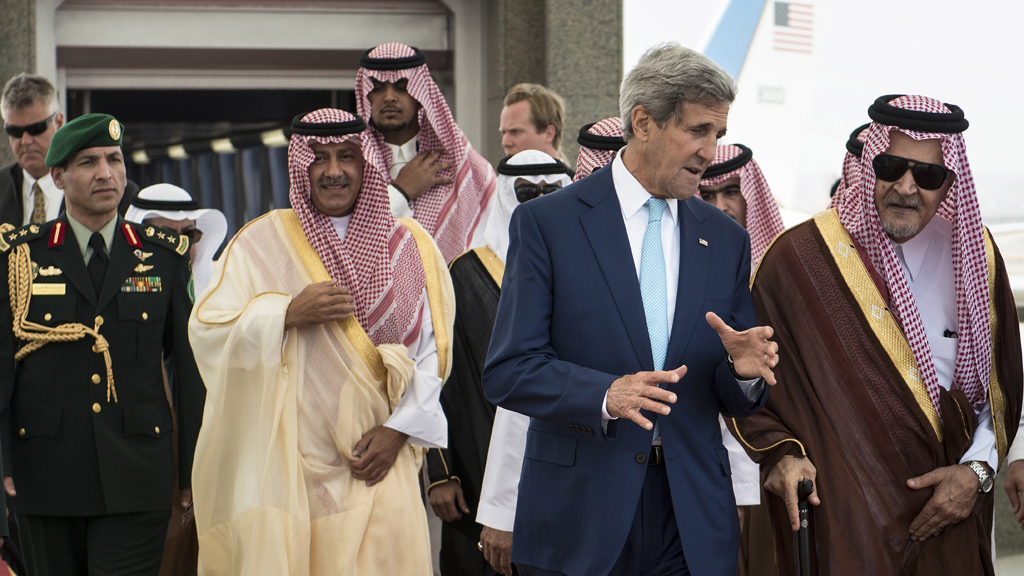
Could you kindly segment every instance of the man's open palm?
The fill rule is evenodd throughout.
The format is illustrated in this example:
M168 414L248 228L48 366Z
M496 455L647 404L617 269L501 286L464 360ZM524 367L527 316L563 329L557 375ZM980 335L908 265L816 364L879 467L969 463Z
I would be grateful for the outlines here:
M770 385L775 385L776 381L772 369L777 365L779 360L777 343L769 341L775 331L769 326L759 326L740 332L735 331L730 327L714 312L707 312L706 317L707 322L718 334L728 354L732 357L735 373L741 377L749 379L762 378Z

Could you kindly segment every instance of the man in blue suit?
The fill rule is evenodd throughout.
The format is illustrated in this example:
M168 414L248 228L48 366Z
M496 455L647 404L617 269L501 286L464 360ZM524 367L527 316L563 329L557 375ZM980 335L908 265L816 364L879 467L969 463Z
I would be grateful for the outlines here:
M515 521L512 558L523 575L736 575L739 532L727 451L722 445L718 414L744 418L763 407L778 358L770 327L758 327L749 291L750 243L746 230L714 207L694 197L702 174L715 158L717 140L725 134L729 107L736 93L732 80L704 55L669 43L649 50L621 85L620 102L626 146L609 166L558 192L519 206L512 217L506 271L483 379L487 398L505 408L531 416Z

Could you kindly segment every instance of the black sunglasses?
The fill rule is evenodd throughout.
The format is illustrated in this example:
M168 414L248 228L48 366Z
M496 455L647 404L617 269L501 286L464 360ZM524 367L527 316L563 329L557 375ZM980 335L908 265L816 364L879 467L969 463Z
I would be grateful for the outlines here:
M12 125L5 123L4 128L7 133L14 138L21 138L26 131L30 136L36 136L46 131L49 126L53 121L58 112L55 112L44 120L23 126Z
M519 203L524 203L545 194L553 193L562 187L557 185L538 186L530 184L523 184L515 187L515 193Z
M890 182L894 182L900 179L910 168L914 180L919 188L926 190L937 190L945 183L950 171L942 165L921 162L888 154L879 154L872 161L875 174L878 179Z

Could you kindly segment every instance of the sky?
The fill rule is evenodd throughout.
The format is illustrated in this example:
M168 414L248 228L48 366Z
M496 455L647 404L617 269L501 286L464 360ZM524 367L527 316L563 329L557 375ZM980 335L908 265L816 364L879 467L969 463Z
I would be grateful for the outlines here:
M879 95L901 93L922 94L961 106L971 124L964 137L986 224L1024 220L1024 163L1020 159L1018 139L1024 134L1024 65L1020 62L1024 53L1024 1L985 0L969 3L958 0L803 0L799 3L811 6L811 54L776 50L775 0L766 1L738 80L738 96L730 111L728 134L722 143L739 142L751 147L778 201L786 207L814 213L827 207L829 187L839 175L846 140L853 129L869 120L866 109ZM624 71L631 69L646 49L660 42L673 41L702 52L719 24L730 0L624 0Z

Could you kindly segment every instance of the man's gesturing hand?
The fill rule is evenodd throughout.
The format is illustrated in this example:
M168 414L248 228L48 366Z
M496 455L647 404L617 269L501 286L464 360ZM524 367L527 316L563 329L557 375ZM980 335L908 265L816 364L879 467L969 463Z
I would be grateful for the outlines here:
M653 424L646 418L640 414L640 410L646 410L663 415L670 414L670 408L661 402L676 403L677 395L658 387L659 383L677 383L688 370L684 365L675 370L665 371L642 372L621 377L615 380L608 389L606 407L608 414L616 418L627 418L648 430L653 430Z
M1008 496L1014 512L1017 516L1017 520L1023 530L1024 528L1024 506L1021 501L1021 493L1024 493L1024 460L1015 460L1008 467L1006 479L1004 483L1004 489Z
M806 479L815 480L816 476L816 469L807 457L784 457L769 473L765 481L764 489L784 499L793 531L798 531L800 526L798 500L798 484ZM821 505L817 493L817 483L808 500L814 506Z
M401 169L393 184L404 192L410 202L418 197L435 185L451 183L451 179L436 175L440 171L450 168L451 164L443 162L437 162L441 155L440 151L424 152L419 154Z
M333 280L308 285L291 302L287 308L284 327L285 331L293 328L342 321L352 315L355 309L354 299L347 287L339 286Z
M495 571L505 576L512 576L511 559L511 549L513 538L513 533L484 526L481 533L480 540L483 555Z
M915 490L935 486L933 494L924 507L910 525L910 540L915 541L922 541L940 532L945 526L957 523L970 515L978 496L979 476L969 467L959 464L938 468L921 476L907 480L907 486Z
M713 312L707 312L706 321L718 334L727 352L733 359L733 364L736 374L743 378L749 379L762 378L770 385L776 385L776 380L771 369L777 365L779 360L777 343L768 340L775 333L770 326L759 326L740 332L735 331Z
M359 480L367 480L367 486L371 486L383 480L395 462L399 451L406 443L408 435L384 426L377 426L366 433L353 449L353 455L358 459L351 464L353 476Z

